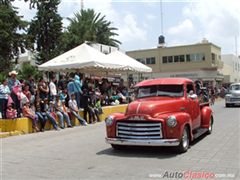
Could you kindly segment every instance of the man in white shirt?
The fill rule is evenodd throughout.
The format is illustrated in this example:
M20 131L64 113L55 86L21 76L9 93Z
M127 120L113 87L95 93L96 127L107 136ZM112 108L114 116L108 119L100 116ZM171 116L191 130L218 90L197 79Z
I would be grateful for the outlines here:
M77 113L79 112L76 100L75 99L75 94L73 93L72 92L71 97L68 103L69 107L70 110L73 115L79 120L80 124L85 125L83 126L87 126L87 124L86 120L85 120Z
M52 78L49 85L50 93L50 100L55 100L55 98L57 94L57 89L55 83L56 79L55 76L53 77Z

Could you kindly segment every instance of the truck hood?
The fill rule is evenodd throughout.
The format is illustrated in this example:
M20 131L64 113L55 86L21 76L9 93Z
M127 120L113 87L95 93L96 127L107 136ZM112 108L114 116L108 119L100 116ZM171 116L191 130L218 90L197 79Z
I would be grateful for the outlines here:
M230 95L229 93L230 97L231 95L235 97L239 97L240 95L240 90L233 90L235 91L230 91Z
M183 98L173 98L157 97L155 98L145 98L136 100L128 105L127 112L126 110L126 115L134 115L139 114L144 115L148 115L154 118L155 117L162 114L174 112L178 112L182 111L186 109L186 104Z

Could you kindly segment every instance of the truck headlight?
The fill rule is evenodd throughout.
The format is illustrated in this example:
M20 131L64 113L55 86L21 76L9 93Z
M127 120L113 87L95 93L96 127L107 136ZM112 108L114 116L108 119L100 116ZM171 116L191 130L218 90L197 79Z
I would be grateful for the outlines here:
M105 120L106 126L111 126L112 125L114 120L113 116L108 116Z
M172 115L168 117L167 121L167 125L170 127L175 127L177 124L177 120L175 116Z

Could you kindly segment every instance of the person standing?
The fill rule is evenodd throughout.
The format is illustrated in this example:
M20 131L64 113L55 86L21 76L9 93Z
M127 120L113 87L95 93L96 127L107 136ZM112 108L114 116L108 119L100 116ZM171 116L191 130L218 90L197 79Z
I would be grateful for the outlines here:
M48 98L49 90L49 88L47 84L44 80L43 78L40 78L38 86L39 95L41 100L44 101L44 99Z
M7 80L5 79L0 86L0 106L1 118L5 119L6 117L6 112L8 101L8 100L10 93L10 89L9 89Z
M50 101L54 101L57 94L57 89L55 84L56 80L56 79L54 75L51 79L49 86L50 94Z
M20 117L21 111L20 100L18 96L14 90L12 89L21 89L21 85L22 86L20 82L17 78L17 74L18 74L15 70L10 72L9 71L9 75L10 77L8 81L8 85L11 92L11 97L14 103L14 109L18 110L17 111L17 116ZM16 88L17 87L19 88Z
M87 113L89 118L88 122L91 123L89 124L94 123L94 119L93 121L94 116L94 112L93 112L91 107L90 106L91 102L91 98L87 91L87 89L83 89L82 103L84 111L83 114L84 112L84 119L87 120Z
M74 78L74 83L73 81L74 87L74 91L75 95L78 108L82 107L81 106L81 98L82 92L83 94L81 87L82 89L82 83L80 77L77 75L75 75Z

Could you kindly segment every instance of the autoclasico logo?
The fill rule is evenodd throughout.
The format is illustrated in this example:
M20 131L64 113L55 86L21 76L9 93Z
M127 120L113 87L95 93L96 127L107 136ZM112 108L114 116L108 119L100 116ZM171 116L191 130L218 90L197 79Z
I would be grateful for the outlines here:
M149 177L152 178L161 178L172 179L170 178L179 179L206 179L223 178L233 178L236 176L233 174L217 174L212 172L198 171L193 171L175 172L165 171L164 173L158 174L149 174Z

